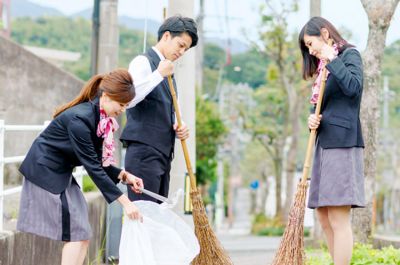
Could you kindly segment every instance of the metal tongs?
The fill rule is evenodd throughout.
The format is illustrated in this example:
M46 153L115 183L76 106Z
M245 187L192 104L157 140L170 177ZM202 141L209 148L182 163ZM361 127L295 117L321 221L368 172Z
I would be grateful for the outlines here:
M173 203L173 201L163 196L153 192L145 189L146 188L140 188L139 191L153 198L168 204L172 205ZM133 186L133 185L126 182L123 182L121 183L129 186Z

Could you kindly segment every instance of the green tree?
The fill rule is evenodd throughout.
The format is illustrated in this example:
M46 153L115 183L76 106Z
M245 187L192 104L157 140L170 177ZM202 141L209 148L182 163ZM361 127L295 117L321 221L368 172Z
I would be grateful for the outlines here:
M81 58L76 62L66 62L63 67L68 71L74 74L84 80L88 80L90 77L91 36L92 32L91 21L81 18L74 19L66 17L40 17L36 19L25 17L23 18L18 18L12 21L12 39L20 44L47 48L64 50L81 53ZM119 61L118 63L119 67L128 68L129 62L137 55L143 53L143 33L120 26L119 30L120 34ZM148 35L147 48L156 43L156 39L153 35Z
M216 156L219 144L222 142L222 138L227 130L220 118L216 104L198 97L196 100L196 155L196 176L198 184L205 184L208 182L212 182L216 180L216 170L217 160Z
M235 84L242 83L246 83L253 88L257 88L263 85L266 85L268 80L265 77L265 73L267 68L270 61L269 57L264 55L254 48L244 53L233 55L231 64L226 67L226 79Z
M300 118L304 108L306 88L306 83L301 80L301 62L296 35L289 36L288 31L287 16L292 13L297 11L297 1L291 1L290 4L282 3L278 8L274 7L268 2L261 8L262 20L259 29L259 33L261 44L259 44L259 52L270 60L268 68L267 79L267 86L256 93L256 99L261 108L261 111L254 112L259 115L253 118L253 123L254 135L265 148L269 154L273 164L276 181L276 201L277 217L286 218L292 202L293 194L293 185L300 132ZM282 178L283 170L285 170L286 176L286 199L284 206L282 202ZM262 111L263 108L269 111ZM271 119L271 112L273 115ZM266 122L260 122L262 120Z

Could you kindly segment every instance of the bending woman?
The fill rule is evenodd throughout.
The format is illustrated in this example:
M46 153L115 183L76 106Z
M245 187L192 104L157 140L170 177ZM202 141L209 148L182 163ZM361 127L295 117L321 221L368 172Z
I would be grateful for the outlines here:
M122 180L134 185L132 189L137 193L143 185L142 180L129 173L114 166L113 152L114 148L113 133L119 127L114 117L122 113L128 104L135 96L135 91L132 79L127 70L118 69L107 74L94 76L83 88L78 96L70 102L62 106L55 112L53 120L34 142L20 168L24 178L17 226L18 230L65 242L62 253L61 265L74 264L83 264L91 235L91 230L89 222L87 203L72 173L74 167L83 165L87 172L101 192L109 204L115 200L121 203L128 216L133 219L142 218L137 208L120 190L116 184Z
M326 66L328 74L320 116L310 115L308 119L308 125L310 129L317 129L317 136L308 203L308 208L317 209L317 215L326 237L329 251L335 265L346 265L350 264L353 246L353 240L350 216L351 207L365 207L364 190L363 159L363 149L364 145L359 115L363 86L363 71L360 53L341 36L333 25L325 19L320 17L312 17L302 29L299 36L299 43L303 59L303 79L316 77L312 90L311 103L316 105L319 95L319 90L322 78L322 69ZM327 44L329 39L333 40L333 47Z

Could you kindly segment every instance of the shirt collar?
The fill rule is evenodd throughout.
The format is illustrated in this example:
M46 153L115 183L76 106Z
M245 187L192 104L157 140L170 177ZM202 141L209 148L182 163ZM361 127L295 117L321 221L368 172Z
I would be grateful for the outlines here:
M165 58L162 54L157 48L153 46L152 48L156 53L159 57L160 59L160 61L165 60Z

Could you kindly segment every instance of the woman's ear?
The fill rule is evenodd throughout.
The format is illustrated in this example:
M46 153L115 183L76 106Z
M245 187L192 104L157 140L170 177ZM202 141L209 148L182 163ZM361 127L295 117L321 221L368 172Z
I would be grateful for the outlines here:
M321 31L321 35L324 41L328 41L328 40L330 37L329 31L325 28L321 28L320 33Z
M106 94L108 93L103 92L102 93L101 97L106 101L108 102L110 99L108 95Z

